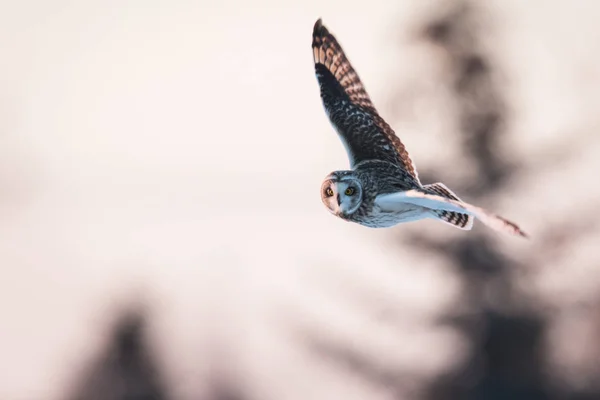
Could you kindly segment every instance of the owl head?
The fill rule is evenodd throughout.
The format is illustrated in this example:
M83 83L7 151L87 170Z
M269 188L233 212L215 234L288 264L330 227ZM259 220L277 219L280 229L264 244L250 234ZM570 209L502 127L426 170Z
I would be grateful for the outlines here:
M353 171L335 171L328 175L323 182L321 189L321 197L323 202L330 212L335 215L343 218L352 214L359 208L362 202L363 191L361 183L355 175Z

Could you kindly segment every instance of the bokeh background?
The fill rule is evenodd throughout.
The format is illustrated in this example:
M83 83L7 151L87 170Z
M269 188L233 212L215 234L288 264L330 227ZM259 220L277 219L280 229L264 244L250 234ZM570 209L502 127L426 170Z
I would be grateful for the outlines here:
M591 0L500 1L386 0L365 2L352 0L96 1L3 1L0 5L0 400L105 400L486 399L600 399L600 228L598 219L600 150L600 4ZM377 106L405 143L425 183L443 181L463 198L517 221L533 237L529 241L497 234L477 223L470 233L433 221L411 223L383 230L365 228L331 217L320 202L319 187L325 174L348 166L345 152L323 111L312 66L311 30L318 16L339 39Z

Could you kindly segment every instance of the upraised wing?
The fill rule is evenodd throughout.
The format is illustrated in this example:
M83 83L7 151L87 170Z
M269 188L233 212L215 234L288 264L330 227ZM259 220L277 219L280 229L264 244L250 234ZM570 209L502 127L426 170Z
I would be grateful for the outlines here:
M441 196L424 193L418 190L410 190L389 194L381 195L376 198L375 203L382 210L386 212L393 212L398 210L405 209L405 204L407 203L416 205L434 210L442 210L467 214L472 215L491 228L503 232L524 237L529 236L519 228L516 224L479 207L467 203L446 198Z
M320 87L321 96L325 110L332 124L336 129L346 148L351 166L367 160L380 160L392 162L405 170L419 182L416 169L403 144L391 128L378 113L364 87L359 77L345 55L343 50L335 38L322 23L320 18L314 25L312 45L316 74Z

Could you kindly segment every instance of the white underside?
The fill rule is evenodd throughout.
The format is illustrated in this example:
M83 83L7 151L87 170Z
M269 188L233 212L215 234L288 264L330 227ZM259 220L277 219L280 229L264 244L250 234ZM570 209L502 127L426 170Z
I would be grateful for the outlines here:
M432 213L430 209L414 205L414 204L405 203L401 205L398 205L393 212L384 211L376 205L374 208L370 217L368 225L374 227L390 227L398 224L416 221L432 217Z
M408 208L412 207L422 210L440 210L456 212L472 215L477 218L486 225L494 229L512 234L524 235L515 224L486 210L467 203L446 198L436 195L427 194L416 190L409 190L407 191L388 194L378 196L375 201L375 206L382 212L388 212L393 214L402 213Z

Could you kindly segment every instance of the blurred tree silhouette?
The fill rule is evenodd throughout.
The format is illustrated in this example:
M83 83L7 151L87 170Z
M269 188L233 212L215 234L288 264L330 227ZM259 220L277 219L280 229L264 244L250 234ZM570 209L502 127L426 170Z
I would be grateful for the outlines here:
M155 364L151 349L145 341L145 320L143 315L136 313L127 313L120 318L115 327L108 345L99 358L82 375L72 395L67 398L73 400L165 400L169 399L162 384L162 379Z
M146 341L145 334L145 323L147 316L140 312L124 312L115 325L107 347L102 351L100 356L81 374L72 395L68 396L68 400L167 400L171 399L164 386L164 379L157 364L151 344ZM202 397L206 400L240 400L244 399L234 382L224 374L214 373L209 378L207 393Z
M446 322L460 330L475 344L470 358L452 373L441 377L431 386L427 397L432 400L459 399L499 399L600 398L600 393L579 394L551 392L552 385L543 374L542 340L546 329L545 317L528 304L513 287L511 272L522 267L518 261L509 259L486 237L472 234L457 236L439 241L420 235L413 238L412 243L427 252L438 252L450 258L467 285L466 301L478 311L466 317L448 316ZM422 38L440 49L450 78L447 84L452 90L457 112L459 142L477 174L477 184L461 188L460 193L466 193L475 204L482 195L493 198L507 188L510 179L515 179L527 166L520 165L505 152L500 145L509 119L503 98L502 89L493 82L493 63L478 40L482 36L481 12L469 2L462 0L424 24ZM502 304L495 304L483 295L484 290L493 291ZM426 176L438 176L442 171L426 171Z
M414 238L414 244L429 252L436 251L450 257L469 288L466 298L468 302L480 311L454 324L477 345L466 363L452 374L442 377L432 386L429 397L433 400L458 399L548 399L541 374L539 349L544 327L543 318L529 311L511 310L508 315L499 312L487 301L482 292L485 288L501 294L499 299L506 299L516 294L511 289L510 268L519 268L515 260L510 260L483 236L467 235L440 242L422 236ZM483 195L495 195L505 189L509 178L521 172L507 154L503 154L500 146L508 117L501 89L494 84L492 63L477 39L482 33L474 22L480 15L469 2L457 2L454 7L425 24L422 37L441 49L451 81L446 83L451 87L457 106L459 142L478 173L477 185L463 188L474 202Z

